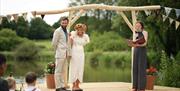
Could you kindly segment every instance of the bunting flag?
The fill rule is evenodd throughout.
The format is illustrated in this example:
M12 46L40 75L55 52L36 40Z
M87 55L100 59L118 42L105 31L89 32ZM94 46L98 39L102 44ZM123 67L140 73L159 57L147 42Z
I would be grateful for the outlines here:
M147 16L151 15L151 11L148 10L144 10L144 11L146 15Z
M162 15L163 19L163 23L167 18L169 16L163 15Z
M7 15L8 22L10 22L12 17L11 15Z
M171 12L172 8L166 7L165 8L166 16L169 16L170 12Z
M177 30L180 24L180 22L178 21L176 21L176 30Z
M2 18L4 17L0 16L0 25L2 22Z
M176 14L177 18L180 16L180 9L175 9Z
M34 11L32 12L31 12L34 18L35 16L36 18L36 12Z
M14 14L12 15L15 21L16 23L18 19L18 14Z
M22 13L22 17L23 15L24 20L27 20L27 13Z
M45 15L41 15L41 18L44 19Z
M175 20L169 17L170 26L173 22Z

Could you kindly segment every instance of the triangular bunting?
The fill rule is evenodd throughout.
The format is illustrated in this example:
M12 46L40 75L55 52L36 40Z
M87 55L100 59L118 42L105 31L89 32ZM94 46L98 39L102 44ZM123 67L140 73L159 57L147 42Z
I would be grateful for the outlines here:
M27 21L27 13L23 13L22 15L25 21L26 19Z
M0 25L2 22L2 17L0 15Z
M176 30L177 30L180 24L180 22L178 21L176 21Z
M12 21L11 20L12 15L11 17L11 15L7 15L8 22Z
M34 18L35 16L36 18L36 11L32 11L34 12L31 12Z
M148 10L144 10L144 11L146 15L147 16L151 15L151 11Z
M170 26L173 22L175 20L169 17Z
M41 15L41 18L44 19L44 16L46 15Z
M167 18L169 16L163 15L162 15L163 19L163 23Z
M14 14L12 15L15 21L16 23L18 19L18 14Z
M175 9L177 18L180 16L180 9Z
M170 12L171 12L172 8L166 7L165 8L166 16L169 16Z

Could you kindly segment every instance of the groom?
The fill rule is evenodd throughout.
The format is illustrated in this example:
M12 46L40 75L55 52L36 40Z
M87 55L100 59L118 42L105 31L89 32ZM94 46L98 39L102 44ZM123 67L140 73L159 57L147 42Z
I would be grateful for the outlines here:
M68 46L68 32L66 28L69 22L68 18L66 17L61 17L60 22L60 27L55 30L53 35L52 44L55 51L55 56L56 62L55 60L56 65L55 70L55 81L56 91L68 91L70 90L66 90L65 86L64 85L64 79L65 73L68 54L69 47Z

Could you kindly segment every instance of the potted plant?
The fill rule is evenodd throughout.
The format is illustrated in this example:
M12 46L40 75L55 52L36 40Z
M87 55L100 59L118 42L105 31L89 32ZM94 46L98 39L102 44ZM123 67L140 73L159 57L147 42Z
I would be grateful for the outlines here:
M56 88L55 87L54 75L55 69L55 62L49 62L46 67L45 70L46 75L45 73L46 80L47 88L52 89Z
M146 79L147 77L146 85L146 89L149 90L153 90L154 88L154 84L157 74L157 69L152 66L150 68L146 70L147 74Z

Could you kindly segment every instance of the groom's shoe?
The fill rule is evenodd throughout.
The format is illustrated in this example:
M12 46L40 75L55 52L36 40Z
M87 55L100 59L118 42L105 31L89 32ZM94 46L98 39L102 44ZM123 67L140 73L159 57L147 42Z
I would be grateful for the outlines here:
M65 88L59 88L54 91L70 91L72 90L68 90Z

